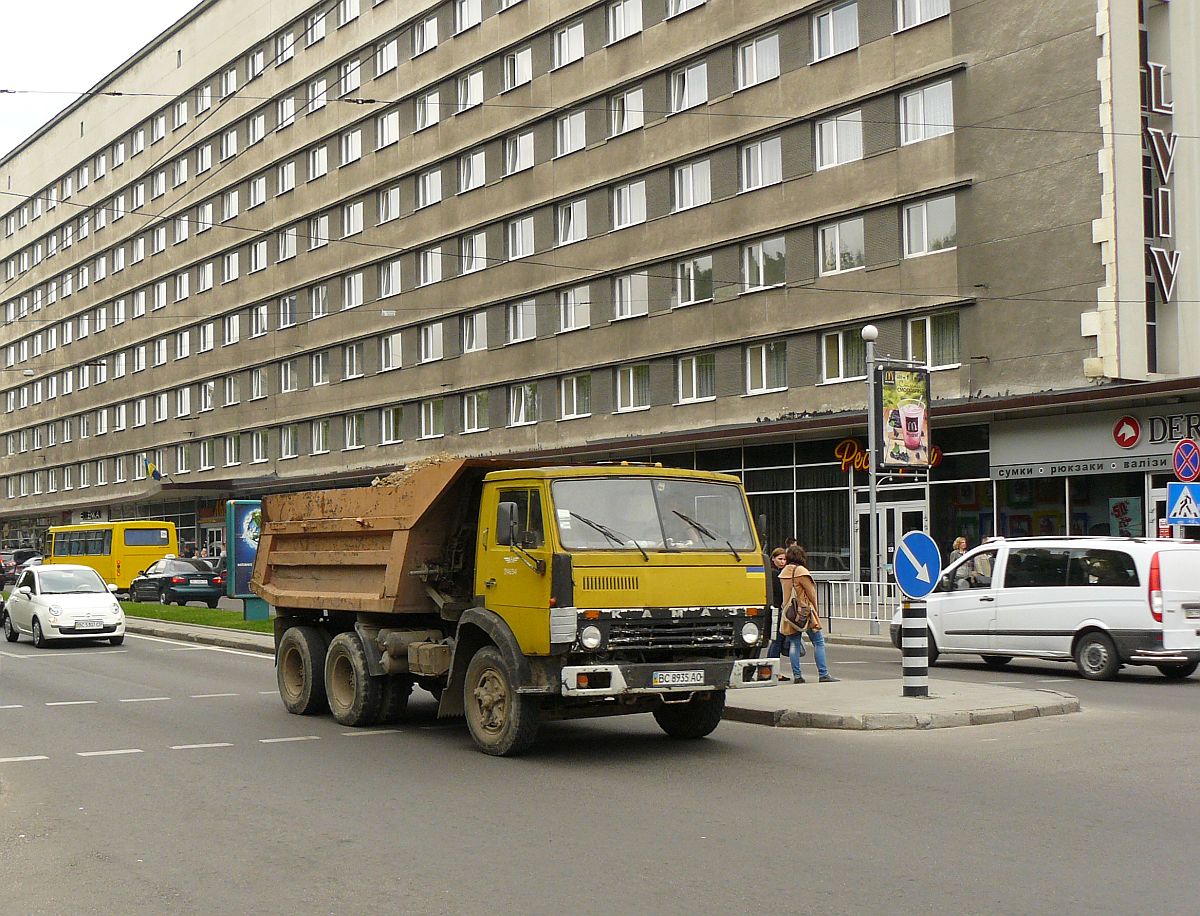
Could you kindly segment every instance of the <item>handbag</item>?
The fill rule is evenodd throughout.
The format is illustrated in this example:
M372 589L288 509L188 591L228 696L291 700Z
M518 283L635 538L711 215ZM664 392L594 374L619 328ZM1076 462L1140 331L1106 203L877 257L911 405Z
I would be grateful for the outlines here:
M811 607L799 604L799 593L796 586L796 575L792 576L793 593L784 611L780 627L781 633L786 636L793 636L808 629L811 619Z

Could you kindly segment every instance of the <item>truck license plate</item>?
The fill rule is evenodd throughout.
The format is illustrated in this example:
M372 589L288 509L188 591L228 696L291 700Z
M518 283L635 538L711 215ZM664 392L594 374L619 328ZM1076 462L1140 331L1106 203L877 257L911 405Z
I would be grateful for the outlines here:
M652 686L659 687L692 686L704 686L704 673L701 669L691 671L680 671L654 672L652 676Z
M75 629L82 630L92 630L102 628L102 623L100 620L86 619L77 619L75 622Z

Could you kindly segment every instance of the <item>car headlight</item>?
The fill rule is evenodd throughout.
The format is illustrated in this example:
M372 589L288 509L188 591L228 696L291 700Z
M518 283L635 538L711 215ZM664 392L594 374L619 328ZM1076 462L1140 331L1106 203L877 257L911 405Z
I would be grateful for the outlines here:
M760 635L760 630L757 624L750 622L746 622L743 627L741 633L743 641L746 645L752 645L759 641Z
M602 641L602 635L600 629L593 625L589 625L582 630L580 636L580 641L584 648L591 650L599 647Z
M51 617L56 617L62 614L63 610L61 606L53 605L49 605L48 611Z

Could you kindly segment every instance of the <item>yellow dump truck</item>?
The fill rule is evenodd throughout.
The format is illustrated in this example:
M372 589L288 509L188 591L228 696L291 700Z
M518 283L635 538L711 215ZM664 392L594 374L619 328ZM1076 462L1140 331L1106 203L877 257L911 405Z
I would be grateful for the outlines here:
M776 684L778 660L756 660L771 631L763 559L741 483L732 475L628 465L531 467L484 459L455 459L427 464L389 485L274 495L263 499L261 536L251 589L275 607L277 683L286 709L298 715L330 711L341 724L359 726L402 719L414 685L429 690L439 701L439 717L464 715L475 743L488 754L511 755L528 748L544 720L648 712L671 737L696 738L709 734L721 720L727 690Z

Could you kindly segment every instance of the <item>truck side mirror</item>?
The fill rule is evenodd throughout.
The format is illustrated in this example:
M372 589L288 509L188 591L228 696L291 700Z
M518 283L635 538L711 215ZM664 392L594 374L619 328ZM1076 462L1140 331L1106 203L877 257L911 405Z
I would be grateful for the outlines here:
M760 539L764 544L766 543L767 533L767 516L764 512L757 516L758 531Z
M498 545L512 546L517 540L516 536L518 512L517 504L513 502L500 502L498 506L496 540Z

